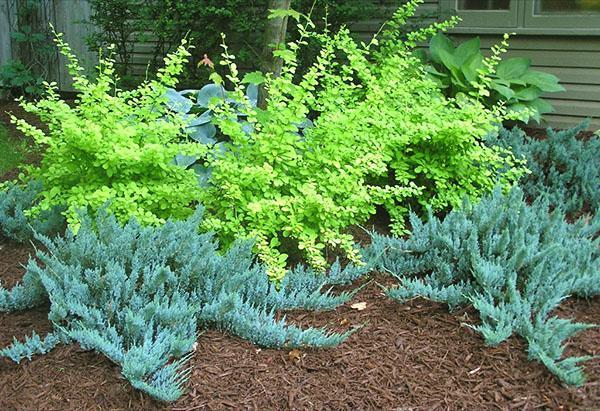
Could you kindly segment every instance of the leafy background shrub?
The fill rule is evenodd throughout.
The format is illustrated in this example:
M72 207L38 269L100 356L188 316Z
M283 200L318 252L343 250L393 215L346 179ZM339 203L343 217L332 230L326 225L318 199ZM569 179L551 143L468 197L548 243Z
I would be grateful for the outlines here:
M225 2L217 0L144 0L132 6L133 0L90 0L93 12L89 20L98 29L87 38L91 50L97 50L110 44L116 44L117 53L119 57L117 67L120 75L135 83L132 63L134 51L134 43L152 40L153 47L150 53L151 73L160 65L163 57L176 48L182 38L187 37L193 39L194 48L184 76L183 84L202 84L208 81L208 72L198 66L205 54L213 58L220 55L221 33L226 33L230 45L237 56L239 65L249 71L261 69L261 59L271 57L262 55L265 40L263 36L267 22L269 0L229 0ZM294 0L291 5L293 9L305 14L311 11L314 21L319 21L327 15L327 21L335 31L343 25L357 19L369 18L378 10L375 2L360 0ZM308 68L318 53L319 44L311 41L298 58L301 67ZM293 26L288 33L290 40L297 38L298 33Z
M186 365L193 353L199 328L212 327L229 331L262 346L275 347L335 346L349 336L352 331L341 334L329 333L323 329L301 329L276 318L275 312L284 309L332 309L352 298L352 291L336 295L324 288L328 285L349 283L366 271L349 266L342 270L336 264L329 277L319 276L312 270L298 269L277 289L270 283L261 266L253 263L252 244L238 242L223 255L217 253L217 243L211 234L197 234L201 216L200 211L187 221L177 222L169 221L160 228L144 228L133 219L124 226L111 216L101 212L93 221L86 216L77 235L69 231L66 237L38 237L48 251L36 253L40 263L31 260L22 282L9 291L0 287L0 312L22 310L50 302L49 318L54 326L54 331L42 338L34 334L23 342L16 341L10 346L0 350L0 354L17 362L48 351L60 343L77 342L85 349L97 350L121 366L122 374L135 387L160 400L174 402L181 394L190 369Z
M519 119L525 122L533 119L539 123L542 115L553 111L553 107L540 96L544 93L565 91L564 87L558 84L559 79L554 75L540 71L530 69L531 60L526 58L509 58L498 61L496 66L491 69L490 60L485 58L480 49L480 38L476 37L463 43L456 47L451 39L442 33L438 33L429 41L429 53L421 49L419 55L423 61L429 63L427 70L440 87L444 89L447 95L453 97L460 93L472 94L478 91L478 83L487 82L488 93L482 101L489 107L496 105L502 100L508 109L519 114ZM503 47L497 51L505 52L507 48Z
M585 377L579 363L590 358L586 357L572 357L561 359L564 349L563 342L572 335L594 325L577 323L550 315L552 310L570 295L589 297L600 294L599 217L588 225L582 219L575 224L568 224L560 208L548 214L548 203L542 200L528 206L520 189L515 189L507 196L498 191L475 206L467 203L460 210L451 211L442 221L430 214L426 224L414 215L410 218L414 233L409 239L403 239L374 235L369 255L380 267L398 279L399 285L386 291L387 295L401 302L417 297L421 297L447 303L451 309L469 304L479 311L481 324L471 327L480 332L488 345L496 345L517 333L527 341L529 358L540 362L567 384L582 385Z
M0 91L4 91L14 97L26 95L31 96L38 96L44 92L43 80L47 78L50 65L55 59L55 50L52 44L48 21L45 10L37 10L40 2L36 0L19 1L17 10L12 10L13 7L17 6L17 2L6 1L4 5L0 5L0 9L6 16L9 27L18 27L18 29L11 31L10 35L17 58L8 61L0 67Z

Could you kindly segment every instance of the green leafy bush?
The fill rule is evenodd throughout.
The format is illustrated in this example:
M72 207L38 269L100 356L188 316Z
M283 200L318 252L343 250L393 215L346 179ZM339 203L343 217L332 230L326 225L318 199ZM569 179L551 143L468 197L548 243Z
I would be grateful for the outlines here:
M377 40L368 45L357 45L346 28L336 33L314 33L310 22L299 27L304 38L274 52L285 62L281 76L266 76L265 87L269 96L265 110L257 109L245 95L236 64L226 47L222 63L231 69L226 78L235 88L226 97L237 104L220 104L218 98L210 107L215 123L224 139L204 161L211 172L209 182L199 199L207 208L206 228L215 231L227 245L239 236L256 238L258 255L269 267L271 276L278 281L285 272L286 250L297 248L304 253L312 267L325 270L325 248L339 248L354 263L360 262L351 238L344 230L351 225L365 222L379 204L384 204L391 213L396 231L402 231L409 207L432 205L437 210L459 204L465 195L476 198L492 190L499 179L508 188L522 172L506 149L486 147L481 140L501 121L502 113L489 110L476 100L465 96L459 99L447 99L427 76L419 62L409 54L417 41L453 23L439 24L410 35L405 43L402 27L419 2L413 1L398 11L379 47ZM297 56L305 37L318 39L322 46L317 62L298 81L294 80L298 67ZM313 119L314 127L302 128L308 117ZM225 81L213 75L217 88ZM293 18L302 19L298 13L290 13Z
M211 57L220 55L221 33L226 33L230 43L236 54L240 66L249 71L260 69L264 42L264 33L269 13L269 0L263 0L178 0L156 0L139 2L134 0L89 0L93 10L89 20L96 29L86 38L93 51L114 43L118 56L117 68L122 77L132 81L136 74L133 62L136 41L151 45L148 61L153 69L158 67L166 54L173 51L183 37L191 38L195 48L187 65L183 82L191 84L206 83L209 72L200 65L205 54ZM336 31L343 24L359 19L365 19L373 16L378 7L374 2L361 0L294 0L290 7L303 13L311 13L316 22L327 16L327 21ZM319 50L318 43L311 43L304 48L299 58L302 71L311 65ZM293 40L299 35L292 25L288 31L288 37Z
M591 211L597 214L600 209L600 138L593 136L587 140L581 140L576 138L580 132L587 129L590 121L585 121L579 125L566 130L557 130L547 129L547 138L542 140L536 139L528 136L520 129L516 127L511 130L501 129L499 134L491 134L486 142L490 145L499 146L512 150L516 156L524 158L531 173L522 178L519 183L528 197L533 199L543 197L555 208L560 208L569 214L581 211Z
M482 99L489 108L503 101L509 110L520 114L520 120L527 122L531 117L539 123L542 115L553 111L553 107L540 96L544 93L565 91L564 87L558 84L559 79L555 76L544 72L530 69L531 60L526 58L510 58L502 60L485 59L480 50L480 39L477 37L463 43L456 47L450 38L441 33L437 33L431 40L429 44L429 55L425 58L429 63L428 72L449 96L455 96L459 93L473 94L478 92L481 83L485 83L489 93ZM500 53L505 52L508 45L506 39L500 45L493 48L493 56L499 57ZM427 56L423 50L421 57Z
M76 58L58 34L56 42L69 61L69 69L74 81L73 86L79 93L73 106L59 99L55 85L49 83L45 97L34 103L21 102L26 111L37 114L48 127L47 133L19 119L13 118L19 129L41 146L42 158L40 166L29 168L29 177L40 180L43 187L39 200L27 213L33 217L56 206L65 207L64 215L73 229L77 229L79 209L84 208L94 211L110 200L110 210L123 222L135 215L143 224L161 224L169 217L184 218L190 215L197 200L199 189L195 174L176 165L173 161L177 154L198 155L205 151L203 147L187 140L184 131L186 124L179 116L171 115L164 105L166 89L175 85L188 53L183 45L176 52L165 59L165 67L159 70L156 80L144 83L134 90L126 91L117 89L112 58L102 58L98 66L98 75L93 81L84 76Z
M508 195L503 195L499 190L476 205L465 203L462 209L450 212L442 221L430 214L428 223L424 223L413 215L411 219L413 234L408 240L375 235L368 254L370 259L399 280L399 286L386 291L388 296L401 302L417 297L448 303L450 309L470 304L479 312L481 323L471 327L482 333L487 345L497 345L515 333L527 340L529 358L540 362L567 384L581 385L585 379L582 369L576 364L589 358L583 357L561 359L564 348L561 344L572 335L593 326L551 316L551 311L572 294L588 297L600 294L600 217L587 225L582 219L573 225L565 222L563 213L558 209L549 214L547 202L537 201L529 207L519 189L515 189Z
M197 234L201 211L186 221L168 222L159 228L143 227L133 219L124 226L111 216L101 212L96 219L85 218L76 237L69 231L66 237L37 237L48 251L37 251L39 263L31 259L22 282L9 291L0 287L0 312L22 310L50 302L49 318L54 326L54 331L42 338L34 334L23 342L16 341L10 346L0 350L0 354L17 362L48 351L59 343L77 342L85 349L97 350L121 366L122 374L135 387L162 401L175 401L181 394L190 369L185 365L191 356L200 328L213 327L231 332L262 346L275 347L334 346L343 341L352 331L341 334L327 332L317 328L301 329L275 317L278 310L304 308L320 310L334 308L348 301L355 293L332 294L329 285L348 284L367 270L348 266L343 271L337 263L328 276L317 276L312 270L299 269L287 276L278 289L270 282L262 267L253 263L252 243L236 243L223 255L217 252L217 243L211 234Z

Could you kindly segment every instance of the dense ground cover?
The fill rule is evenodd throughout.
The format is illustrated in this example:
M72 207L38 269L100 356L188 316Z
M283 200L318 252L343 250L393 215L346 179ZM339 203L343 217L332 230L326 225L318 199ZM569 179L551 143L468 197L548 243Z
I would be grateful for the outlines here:
M325 326L332 330L344 331L350 325L365 325L338 348L325 350L260 350L253 344L219 331L207 331L202 335L191 363L193 369L186 394L172 406L167 407L136 391L121 376L118 367L102 355L83 350L76 345L59 347L49 354L18 365L6 359L0 359L0 405L5 409L104 409L171 410L242 408L258 409L351 408L393 408L399 406L423 409L457 408L465 409L498 408L537 409L541 408L594 409L600 401L600 359L585 363L589 382L580 388L562 385L540 364L528 361L523 342L514 337L497 347L484 347L481 336L461 324L476 324L477 313L471 309L462 309L449 313L444 305L421 299L399 304L383 296L378 284L394 285L385 275L364 280L370 283L348 303L329 313L296 312L288 315L288 321L299 326ZM5 346L16 336L21 338L35 330L41 335L51 330L46 307L17 314L0 314L0 345ZM0 279L9 287L19 281L31 250L29 246L15 245L2 238L0 249ZM600 301L596 298L591 300L567 300L554 314L582 322L595 322L600 316ZM570 355L598 355L599 329L592 329L571 339L566 352ZM367 303L363 311L351 308L352 303Z
M224 76L213 72L211 84L199 90L174 91L188 52L185 39L152 80L132 90L119 90L111 57L101 59L96 79L81 74L77 59L58 34L56 42L67 59L79 96L72 104L64 103L51 83L43 100L21 106L42 121L44 127L11 117L18 130L38 145L41 161L24 167L22 182L4 185L0 198L1 236L23 242L33 239L37 250L25 268L0 288L0 311L21 318L23 310L49 309L50 326L24 336L0 350L0 355L19 363L73 344L101 353L115 363L132 386L158 400L175 401L190 389L192 399L200 388L188 383L194 372L194 356L204 342L198 331L214 329L239 336L261 347L281 348L295 364L324 354L307 348L349 344L369 326L341 318L325 327L302 328L303 318L332 319L349 309L359 317L388 298L434 307L418 298L447 303L452 310L461 307L465 327L481 333L487 345L526 349L529 361L538 362L566 384L581 387L579 401L596 400L580 364L594 358L596 348L566 349L569 339L594 325L554 316L558 306L572 294L592 300L598 293L598 212L595 198L600 162L594 155L597 139L581 142L575 138L583 127L549 135L545 143L501 129L501 121L514 117L500 105L485 106L490 77L501 60L502 45L494 48L468 92L445 97L413 51L418 42L455 24L454 20L407 34L400 30L417 5L415 0L397 12L380 39L367 44L356 43L347 31L315 33L313 23L294 11L288 17L298 20L301 35L320 42L322 49L316 63L297 80L298 50L306 43L302 38L274 52L283 62L281 76L251 74L241 79L233 57L223 45ZM385 224L377 229L405 237L352 236L378 212ZM397 329L385 333L386 354L397 360L394 350L410 356ZM382 397L394 404L403 385L391 381ZM265 106L257 107L257 89L262 84L268 97ZM375 391L366 374L334 383L367 383ZM374 397L365 395L347 400L373 406ZM309 266L291 267L291 252ZM321 368L326 382L336 366ZM439 335L436 329L415 331L419 335ZM496 403L513 394L493 395ZM293 402L297 392L288 390L288 402ZM397 285L376 272L396 277ZM515 341L514 334L526 341L525 347ZM404 379L391 364L392 376ZM7 240L7 249L22 250ZM432 369L410 369L418 375ZM467 375L480 373L482 364ZM348 366L356 363L350 352ZM397 320L381 317L391 325Z

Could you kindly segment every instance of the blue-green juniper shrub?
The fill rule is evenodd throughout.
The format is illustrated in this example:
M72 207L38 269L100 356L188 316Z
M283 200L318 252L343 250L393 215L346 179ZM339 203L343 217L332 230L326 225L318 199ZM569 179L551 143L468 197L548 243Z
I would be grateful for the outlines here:
M551 316L551 311L570 295L589 297L600 294L600 238L600 218L596 217L588 224L582 219L573 224L566 223L563 211L558 208L548 214L548 203L544 199L528 205L521 190L516 188L505 196L499 189L476 205L465 202L462 208L451 211L442 221L430 213L426 224L413 213L411 220L413 231L409 238L403 239L374 234L372 244L365 254L377 268L396 277L399 283L397 287L385 289L388 296L401 302L418 297L447 303L451 309L471 304L479 312L481 323L471 327L481 333L488 345L498 345L515 333L527 340L529 358L541 362L560 379L568 384L579 385L585 381L584 370L577 364L589 358L583 357L561 359L565 340L577 332L593 326Z
M527 196L531 198L546 197L552 207L560 207L568 214L576 213L584 209L588 209L596 214L600 206L600 138L593 136L587 140L582 140L575 137L589 126L589 121L584 121L580 125L564 130L557 130L547 129L547 139L540 140L526 135L524 131L516 127L511 130L501 129L499 134L487 136L487 144L512 150L517 157L524 158L531 173L521 179L520 184Z
M317 328L302 329L276 318L276 312L283 309L309 308L318 310L335 308L351 299L355 292L332 293L331 286L350 282L367 272L370 268L334 265L328 276L303 268L294 270L276 287L269 279L263 266L255 263L250 242L237 242L224 254L217 253L218 245L211 233L197 234L202 212L198 211L189 220L176 222L168 221L162 228L144 227L133 219L123 226L112 216L102 211L93 219L87 215L82 218L83 223L76 236L70 231L63 237L36 236L47 251L37 251L37 261L30 260L24 279L11 290L0 289L0 312L23 310L49 302L53 332L44 338L35 335L1 350L0 354L16 361L49 351L60 342L76 341L84 348L98 351L120 365L124 376L135 387L160 400L173 401L181 395L188 373L187 364L201 328L212 327L230 332L261 346L276 347L329 347L341 343L352 331L340 334Z
M33 239L34 232L46 235L60 232L65 226L64 218L61 214L61 209L57 207L42 211L38 216L31 218L26 215L26 210L30 209L36 203L36 199L42 190L41 183L35 180L30 180L27 184L21 185L11 182L5 183L5 185L0 187L0 234L14 241L23 242Z

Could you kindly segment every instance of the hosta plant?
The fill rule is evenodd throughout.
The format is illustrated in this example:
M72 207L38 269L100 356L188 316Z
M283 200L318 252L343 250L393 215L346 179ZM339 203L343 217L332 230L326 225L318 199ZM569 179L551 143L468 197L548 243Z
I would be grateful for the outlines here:
M165 59L165 66L159 70L156 80L145 83L130 91L120 90L116 85L112 58L101 57L95 79L85 77L76 57L58 34L55 41L68 61L74 89L79 92L73 105L60 99L55 84L47 84L46 94L37 102L21 102L22 107L27 111L38 115L47 126L46 132L20 119L13 118L19 129L41 146L42 155L41 165L28 168L28 178L39 180L43 188L35 205L26 212L32 217L55 207L64 207L64 216L75 231L79 223L77 215L80 209L97 210L107 202L111 211L124 223L133 215L145 224L161 224L169 217L184 218L190 215L197 200L199 188L194 172L177 166L172 160L178 155L199 155L206 151L204 147L189 140L185 134L186 121L171 113L164 105L166 88L175 86L188 54L184 44Z
M488 94L481 100L489 107L498 104L501 100L509 110L520 114L519 119L526 122L531 118L540 123L542 115L553 111L552 106L540 96L545 93L565 91L564 87L559 84L559 79L554 75L540 71L531 69L531 60L526 58L509 58L500 60L490 71L490 60L481 53L479 36L455 46L451 39L442 33L438 33L430 39L428 54L423 51L420 52L421 57L428 61L427 71L448 96L455 96L459 93L471 93L476 92L484 76L487 83ZM497 50L505 53L507 44L503 42Z

